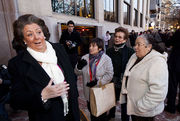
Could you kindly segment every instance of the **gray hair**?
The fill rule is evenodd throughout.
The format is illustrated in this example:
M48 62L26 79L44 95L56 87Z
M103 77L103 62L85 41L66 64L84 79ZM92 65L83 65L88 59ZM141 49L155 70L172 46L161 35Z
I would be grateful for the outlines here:
M146 45L151 44L152 44L152 49L153 49L161 53L161 54L164 53L165 49L160 46L157 40L156 41L154 37L152 36L154 35L149 34L143 34L139 36L137 36L143 38L145 41Z
M138 39L139 37L144 39L145 41L146 46L147 45L152 43L149 41L149 37L147 35L149 34L143 34L137 37Z

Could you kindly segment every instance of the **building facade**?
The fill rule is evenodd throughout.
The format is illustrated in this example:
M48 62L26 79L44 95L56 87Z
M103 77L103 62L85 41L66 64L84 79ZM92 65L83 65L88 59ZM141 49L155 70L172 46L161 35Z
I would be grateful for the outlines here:
M173 0L151 0L150 3L150 26L149 24L150 29L160 29L164 31L166 29L168 29L169 25L169 24L164 20L168 17L172 15L170 14L172 10L175 10L172 8Z
M134 30L137 32L143 31L148 29L149 21L149 14L150 0L1 0L2 6L0 6L1 16L12 17L7 19L9 20L4 19L6 24L6 29L8 29L9 33L4 32L2 35L8 34L7 37L0 41L2 43L4 42L8 45L4 52L0 54L0 64L4 63L6 64L9 58L15 55L13 50L11 46L11 42L13 38L12 31L12 23L18 16L29 13L33 14L44 19L49 29L51 34L50 41L53 42L58 42L61 35L62 30L64 27L63 25L68 22L66 21L73 20L77 26L79 26L80 31L89 31L85 28L93 28L93 37L98 37L102 38L105 35L106 31L110 31L110 33L114 33L114 29L120 26L127 28L129 31ZM5 4L9 5L10 4L12 8L6 8ZM1 44L0 47L5 47ZM3 29L0 30L3 31Z

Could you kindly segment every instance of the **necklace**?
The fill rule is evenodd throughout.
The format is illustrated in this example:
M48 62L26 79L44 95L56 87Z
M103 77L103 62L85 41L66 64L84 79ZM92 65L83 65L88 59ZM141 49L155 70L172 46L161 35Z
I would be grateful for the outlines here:
M114 45L114 50L117 52L118 51L125 46L125 43L117 45Z
M114 46L114 49L116 52L119 51L120 48L123 48L121 46L119 47Z

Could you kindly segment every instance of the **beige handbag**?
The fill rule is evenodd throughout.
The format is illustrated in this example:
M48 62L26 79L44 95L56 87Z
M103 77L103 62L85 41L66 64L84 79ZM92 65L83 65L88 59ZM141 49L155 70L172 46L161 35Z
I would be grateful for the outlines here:
M106 112L116 105L115 96L115 94L114 83L110 83L106 84L102 86L96 87L97 86L90 88L90 106L92 115L96 116L97 117Z

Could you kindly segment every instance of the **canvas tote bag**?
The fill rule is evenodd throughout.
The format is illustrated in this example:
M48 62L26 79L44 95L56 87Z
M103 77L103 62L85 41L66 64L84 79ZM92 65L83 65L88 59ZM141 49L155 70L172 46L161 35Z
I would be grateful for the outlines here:
M96 116L97 117L106 112L116 105L115 96L115 94L114 83L109 83L107 84L106 84L102 86L97 87L97 86L90 88L90 106L92 115Z

